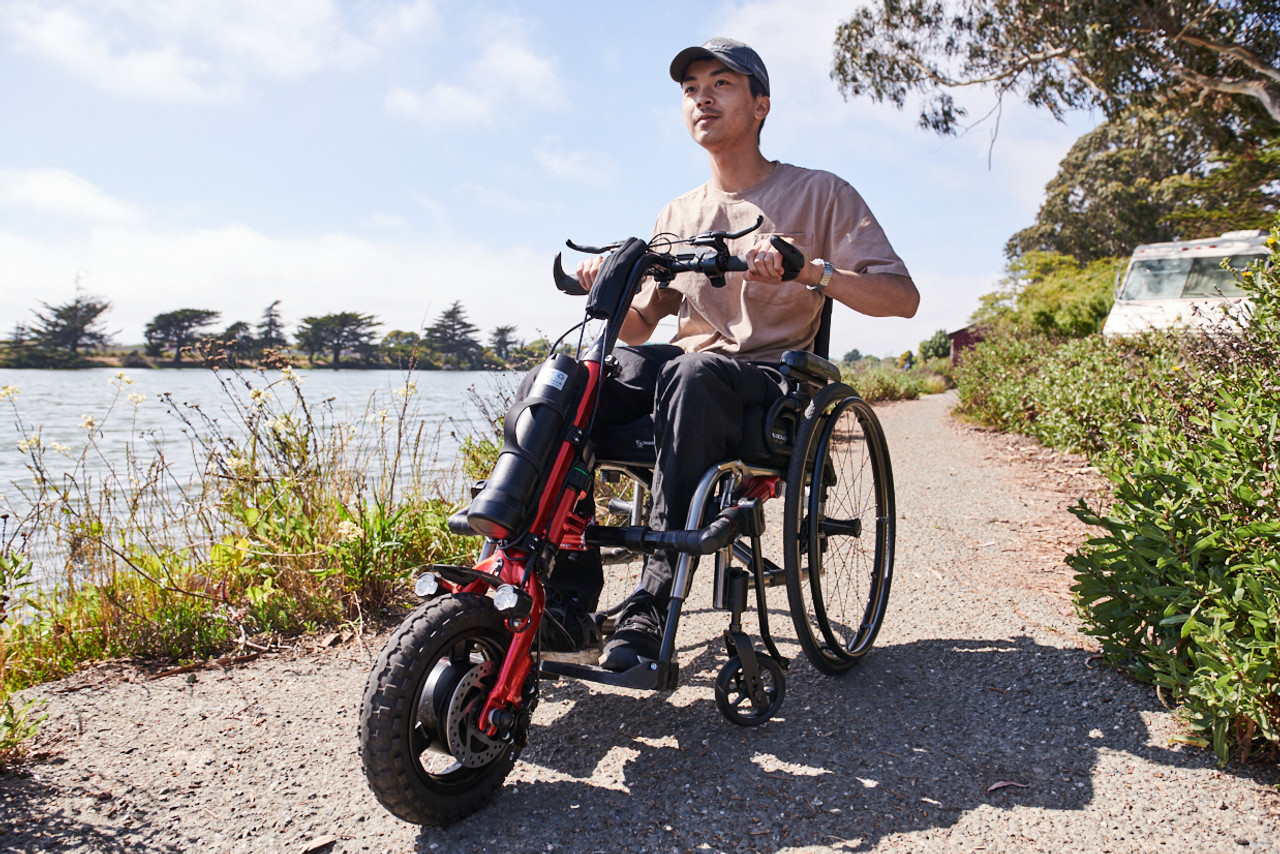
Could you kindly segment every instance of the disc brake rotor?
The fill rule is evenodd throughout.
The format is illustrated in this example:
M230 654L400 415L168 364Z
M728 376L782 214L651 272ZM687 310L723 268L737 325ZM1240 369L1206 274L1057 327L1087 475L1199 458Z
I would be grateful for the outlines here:
M497 671L497 662L485 661L478 664L465 674L454 690L446 707L444 732L450 753L462 766L471 768L483 766L497 758L509 745L506 741L488 737L478 729L478 715L486 700L491 682L490 678Z

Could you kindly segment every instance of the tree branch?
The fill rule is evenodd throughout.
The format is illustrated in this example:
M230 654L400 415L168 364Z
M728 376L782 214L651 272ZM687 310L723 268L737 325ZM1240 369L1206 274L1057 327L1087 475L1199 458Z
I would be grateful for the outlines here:
M1224 55L1232 57L1242 62L1252 69L1280 84L1280 70L1272 67L1255 54L1243 47L1236 45L1223 45L1189 34L1180 34L1175 38L1188 43Z
M1180 77L1198 87L1224 93L1245 95L1259 101L1275 123L1280 123L1280 92L1272 91L1268 84L1261 80L1225 79L1209 77L1184 66L1177 66L1173 70Z

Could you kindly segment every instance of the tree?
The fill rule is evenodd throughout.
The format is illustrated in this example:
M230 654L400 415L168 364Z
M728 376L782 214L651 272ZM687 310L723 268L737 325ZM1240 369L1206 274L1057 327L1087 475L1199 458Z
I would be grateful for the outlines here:
M241 358L251 357L258 349L258 343L253 334L253 330L247 322L237 321L230 325L216 337L225 350L226 357L234 364Z
M979 0L963 0L958 9L942 0L882 0L859 11L837 29L832 75L846 97L865 95L903 107L910 94L923 95L919 124L942 134L954 134L966 110L955 103L951 90L969 86L993 87L998 101L1011 92L1060 119L1067 110L1100 107L1109 118L1120 115L1127 107L1162 105L1172 93L1197 97L1202 101L1229 99L1241 110L1280 125L1280 9L1273 0Z
M851 363L860 361L863 357L863 355L859 349L855 348L845 354L842 361Z
M305 317L296 334L297 341L308 353L310 360L314 362L314 354L326 349L332 356L331 367L339 368L341 355L345 352L354 352L366 358L371 354L376 327L382 325L373 316L354 312L342 312L321 316Z
M4 346L3 357L0 361L0 366L13 368L40 367L43 363L33 344L29 329L21 323L16 323L10 337L2 342Z
M937 358L945 358L951 355L951 346L950 339L945 329L939 329L929 338L919 343L919 355L922 362Z
M103 316L110 308L110 302L84 294L78 287L73 301L54 306L41 301L44 311L32 311L36 319L28 329L32 344L47 356L55 360L69 356L71 362L79 361L81 350L105 346L110 342L111 336L103 326Z
M315 356L326 348L320 329L304 323L295 331L295 341L297 348L307 354L309 364L315 365Z
M382 340L380 346L386 356L402 366L414 364L418 361L422 347L422 338L416 332L399 330L392 330Z
M424 339L432 350L440 356L441 362L447 366L466 368L475 366L480 360L482 349L475 337L478 331L477 327L466 319L465 310L460 302L454 302L450 307L443 311L434 324L425 331Z
M519 342L514 337L517 327L513 325L502 325L494 328L491 333L490 346L499 360L506 362L510 351L514 348L520 346Z
M257 345L260 350L281 350L288 346L288 339L285 333L282 319L278 307L281 300L275 300L264 311L262 317L256 328L257 334Z
M182 350L205 335L206 329L220 318L221 313L213 310L193 309L183 309L156 315L145 327L144 336L147 343L146 350L149 356L158 357L167 349L173 350L175 363L181 363Z
M1228 230L1267 227L1280 200L1274 177L1280 170L1280 145L1276 136L1264 141L1232 133L1230 115L1209 128L1186 113L1169 114L1137 108L1106 122L1080 138L1060 163L1058 173L1046 187L1046 198L1033 225L1015 234L1005 246L1010 259L1035 250L1069 255L1081 263L1129 254L1137 244L1214 236Z
M981 305L971 319L972 323L990 329L1001 329L1017 334L1034 331L1057 337L1082 337L1098 332L1112 305L1114 283L1125 259L1103 258L1084 265L1065 255L1043 252L1029 252L1010 261L1005 278L996 292L981 297Z
M1179 203L1164 219L1182 239L1215 236L1232 230L1267 229L1273 224L1280 206L1280 183L1274 179L1280 172L1280 133L1263 143L1216 155L1207 172L1193 176L1180 176L1172 193Z

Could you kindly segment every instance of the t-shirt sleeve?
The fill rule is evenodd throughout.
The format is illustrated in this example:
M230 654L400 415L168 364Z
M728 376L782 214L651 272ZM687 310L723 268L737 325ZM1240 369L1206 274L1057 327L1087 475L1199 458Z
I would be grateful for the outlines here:
M828 259L838 268L857 273L890 274L909 277L907 267L894 250L880 225L859 193L851 186L841 180L833 196L830 217L831 224L827 238L830 254Z

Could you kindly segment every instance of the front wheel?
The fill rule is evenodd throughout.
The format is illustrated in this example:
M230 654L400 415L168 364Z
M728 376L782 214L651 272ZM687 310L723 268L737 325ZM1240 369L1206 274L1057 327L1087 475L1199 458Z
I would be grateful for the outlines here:
M442 825L467 817L494 799L524 743L523 725L508 739L491 738L479 730L476 719L496 678L512 636L489 598L465 593L434 599L412 612L386 643L370 674L361 705L359 735L362 765L374 794L391 813L408 822L423 825Z

